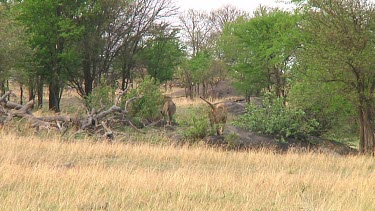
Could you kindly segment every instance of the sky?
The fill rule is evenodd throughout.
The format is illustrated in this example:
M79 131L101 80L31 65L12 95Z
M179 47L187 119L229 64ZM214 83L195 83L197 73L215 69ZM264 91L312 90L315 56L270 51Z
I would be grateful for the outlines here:
M281 3L277 3L278 0L176 0L176 3L179 8L180 6L180 11L185 11L189 9L203 10L210 11L213 9L217 9L225 5L229 4L235 6L240 9L247 11L251 13L260 5L267 6L271 6L273 7L280 6L283 8L287 8L286 4Z

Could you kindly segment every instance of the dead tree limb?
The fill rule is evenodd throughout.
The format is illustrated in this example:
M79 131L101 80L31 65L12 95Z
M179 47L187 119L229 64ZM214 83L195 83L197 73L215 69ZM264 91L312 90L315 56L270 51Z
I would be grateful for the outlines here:
M66 131L65 123L69 122L74 125L77 125L80 129L80 131L84 131L88 129L92 129L97 132L98 126L103 127L105 131L106 131L104 135L108 137L112 136L113 138L113 133L109 127L105 123L108 119L103 121L104 118L109 115L118 113L123 114L122 119L126 118L126 116L129 104L130 103L135 100L143 97L144 96L139 96L128 99L125 103L124 109L116 105L119 103L121 97L125 94L127 90L123 90L119 95L115 104L106 110L104 106L97 111L94 107L91 112L87 111L87 116L84 118L73 118L67 115L42 116L38 117L33 115L31 111L34 104L34 100L30 101L24 105L21 105L13 102L7 101L7 97L13 93L10 91L6 92L3 96L0 97L0 120L2 124L10 120L14 117L18 117L26 120L32 124L30 125L38 130L41 128L45 128L49 130L52 128L57 128L61 132L65 133ZM130 125L135 128L136 128L133 124L129 121Z
M64 122L71 122L72 120L73 119L69 116L62 116L58 115L60 116L49 116L35 117L38 119L42 121L51 122L57 121Z
M139 99L143 97L142 95L140 96L131 98L125 102L125 113L127 113L128 109L127 111L128 105L128 104L137 99Z
M128 86L125 90L121 90L119 93L115 102L115 106L119 103L123 95L126 94L129 88Z
M104 121L102 121L101 124L105 130L106 132L105 131L104 136L107 140L111 140L111 142L114 138L114 135L112 130L106 125Z
M13 94L12 91L7 91L4 95L0 97L0 104L5 103L6 105L7 99L8 97Z
M144 96L139 96L128 99L125 103L125 107L124 109L115 105L114 105L107 110L102 111L98 113L97 112L95 109L92 109L91 113L89 113L87 118L81 121L81 129L84 130L91 126L96 126L94 125L98 124L99 120L112 113L120 113L127 114L127 108L130 102L143 97Z
M7 100L5 107L11 109L18 109L22 108L22 104L21 106L20 104L8 101Z
M37 128L38 131L40 127L45 128L49 129L51 125L49 122L47 122L40 120L36 117L31 114L28 113L28 112L33 105L34 104L34 100L32 100L27 103L28 104L23 105L20 109L16 110L11 110L10 112L12 116L15 116L27 119L31 124L33 128L34 127Z

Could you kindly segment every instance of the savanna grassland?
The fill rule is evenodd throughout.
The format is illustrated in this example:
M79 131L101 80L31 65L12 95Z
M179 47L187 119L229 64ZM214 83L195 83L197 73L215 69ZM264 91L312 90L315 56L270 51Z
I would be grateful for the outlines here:
M0 210L375 210L375 163L373 157L359 156L337 156L308 153L297 153L277 154L267 151L250 151L246 152L226 151L201 146L181 147L141 144L95 142L89 139L72 142L62 141L59 137L51 138L39 138L35 136L22 137L4 131L0 132Z

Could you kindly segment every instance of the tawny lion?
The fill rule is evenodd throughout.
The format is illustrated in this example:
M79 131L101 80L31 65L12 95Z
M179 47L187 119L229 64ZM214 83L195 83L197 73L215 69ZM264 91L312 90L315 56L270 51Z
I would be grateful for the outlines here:
M226 123L228 112L226 107L222 104L215 105L215 106L203 98L201 96L200 98L204 101L210 106L211 110L211 111L209 114L209 118L211 127L214 127L217 133L217 135L222 135L224 132L224 128Z
M176 111L176 106L175 104L170 97L166 97L166 100L162 108L161 113L161 115L162 113L164 120L166 116L168 116L168 120L167 124L171 126L172 124L172 118Z

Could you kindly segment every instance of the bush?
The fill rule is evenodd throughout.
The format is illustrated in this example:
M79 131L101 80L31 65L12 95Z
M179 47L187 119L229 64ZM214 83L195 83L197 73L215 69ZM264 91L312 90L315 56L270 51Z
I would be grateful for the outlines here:
M199 108L189 108L189 115L188 113L189 118L186 118L182 120L180 120L180 124L187 128L182 131L182 135L185 139L189 139L193 140L202 139L208 135L209 135L213 134L213 130L211 128L206 114L205 109Z
M100 86L94 88L91 94L87 97L86 101L87 103L87 107L91 110L92 108L99 109L105 106L106 109L108 109L114 104L115 96L116 98L115 93L116 89L115 88L110 86L105 83L101 83Z
M153 121L161 117L160 109L163 103L163 96L159 88L160 87L159 83L149 76L146 76L143 82L135 89L131 90L129 94L126 96L125 100L129 99L136 96L144 96L140 98L133 101L128 105L128 109L132 117L138 117L142 119L146 119L150 121ZM123 101L123 107L125 101Z
M262 133L267 134L275 135L280 138L286 138L288 137L301 139L305 138L309 135L313 134L318 126L318 122L314 119L307 119L305 113L301 110L285 106L282 98L275 98L269 94L264 97L263 102L263 107L258 107L251 104L247 105L246 109L246 113L237 120L234 124L243 128Z

